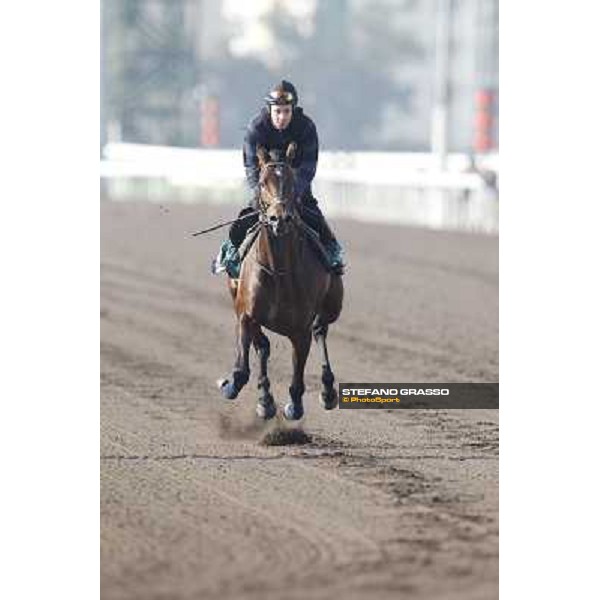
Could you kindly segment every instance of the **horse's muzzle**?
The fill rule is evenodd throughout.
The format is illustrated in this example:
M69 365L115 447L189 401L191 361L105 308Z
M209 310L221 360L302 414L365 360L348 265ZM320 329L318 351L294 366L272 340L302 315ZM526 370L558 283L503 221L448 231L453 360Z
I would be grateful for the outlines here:
M286 213L282 216L277 216L273 215L269 217L268 223L272 231L275 236L282 236L288 233L289 229L289 225L291 221L291 215Z

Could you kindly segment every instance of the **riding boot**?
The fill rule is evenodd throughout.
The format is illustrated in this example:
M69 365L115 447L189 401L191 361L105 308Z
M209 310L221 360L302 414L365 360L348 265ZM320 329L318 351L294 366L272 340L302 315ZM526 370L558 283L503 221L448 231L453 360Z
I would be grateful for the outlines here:
M341 246L327 223L323 218L323 227L321 231L321 240L327 250L330 257L332 270L337 274L343 275L345 266L342 246Z

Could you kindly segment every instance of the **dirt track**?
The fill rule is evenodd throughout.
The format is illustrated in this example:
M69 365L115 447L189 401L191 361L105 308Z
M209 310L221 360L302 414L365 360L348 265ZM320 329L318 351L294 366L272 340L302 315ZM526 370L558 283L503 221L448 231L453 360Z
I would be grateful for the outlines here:
M102 202L101 208L102 256L101 341L102 599L203 599L410 598L478 600L498 597L498 411L323 411L318 404L319 372L316 351L307 364L304 430L313 442L303 445L265 446L260 443L265 431L254 426L255 374L234 405L224 405L213 382L231 369L233 358L233 314L223 278L209 275L207 267L222 235L218 232L191 240L186 233L233 214L231 207ZM338 222L334 226L347 247L346 301L340 322L331 329L329 346L337 381L498 382L498 240L494 237L434 232L391 226ZM291 356L288 341L271 334L270 374L276 403L283 404L291 374Z

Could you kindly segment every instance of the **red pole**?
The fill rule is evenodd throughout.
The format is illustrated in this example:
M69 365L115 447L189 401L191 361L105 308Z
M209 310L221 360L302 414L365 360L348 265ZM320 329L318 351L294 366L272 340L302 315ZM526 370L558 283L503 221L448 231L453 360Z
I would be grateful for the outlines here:
M493 91L486 89L481 89L476 92L475 101L475 111L474 134L473 147L477 153L490 151L494 146L493 133L494 118L493 114L494 96Z
M219 100L214 96L205 96L201 102L201 137L200 141L202 146L207 147L213 147L218 146L220 141L219 132L220 127Z

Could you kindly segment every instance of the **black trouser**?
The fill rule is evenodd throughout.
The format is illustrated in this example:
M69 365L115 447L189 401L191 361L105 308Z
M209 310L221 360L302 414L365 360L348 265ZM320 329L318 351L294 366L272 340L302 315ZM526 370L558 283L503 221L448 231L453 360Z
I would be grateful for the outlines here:
M301 218L312 228L318 233L323 244L327 245L336 238L335 237L326 222L317 202L309 189L303 196L300 203L299 210ZM231 227L229 233L230 238L233 244L238 248L243 241L249 228L258 221L258 215L255 215L236 222ZM243 216L254 210L254 199L245 207L239 213L238 218Z
M325 218L320 209L317 201L309 191L302 199L302 202L300 208L300 213L303 220L319 234L321 241L324 245L328 245L331 241L335 240L333 233L326 222Z

